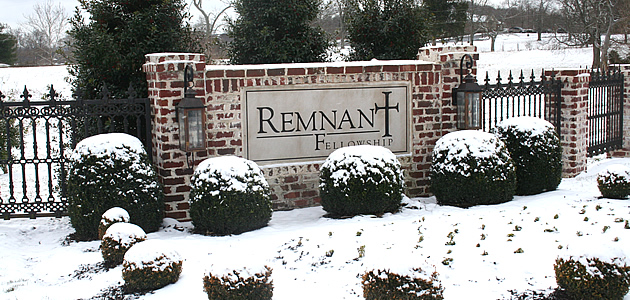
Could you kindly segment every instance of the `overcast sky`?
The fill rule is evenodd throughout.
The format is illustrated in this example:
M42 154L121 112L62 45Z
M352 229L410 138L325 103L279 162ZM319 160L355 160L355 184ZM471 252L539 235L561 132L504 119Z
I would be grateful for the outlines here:
M34 6L39 3L45 3L47 0L0 0L0 23L6 24L13 29L17 29L22 24L26 22L26 16L34 14L33 13ZM74 13L75 7L80 5L77 0L48 0L56 5L60 3L65 9L66 13L71 17ZM203 0L203 7L206 12L212 12L219 11L226 5L220 0ZM192 4L192 0L184 0L188 5L190 12L194 15L192 22L195 23L198 21L198 11Z
M0 23L6 24L13 29L17 29L22 24L26 22L26 16L33 14L33 7L38 3L43 3L47 0L0 0ZM73 16L75 7L79 5L78 0L48 0L56 4L61 3L69 16ZM204 0L204 9L208 12L218 12L226 5L220 0ZM193 16L192 23L196 23L200 17L198 11L192 4L192 0L185 0ZM502 3L506 0L488 0L488 3L492 5L497 5Z

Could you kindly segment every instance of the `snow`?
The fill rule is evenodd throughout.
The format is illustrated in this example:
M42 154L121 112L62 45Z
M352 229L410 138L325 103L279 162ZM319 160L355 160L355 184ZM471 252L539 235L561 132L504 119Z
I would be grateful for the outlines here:
M123 133L107 133L93 136L86 138L77 144L74 150L69 152L69 160L77 162L87 157L93 156L98 158L107 157L106 164L114 166L114 159L124 161L133 162L130 167L131 171L148 175L150 176L154 171L152 168L147 168L143 161L141 155L147 155L142 143L139 139L131 135Z
M332 171L332 176L335 186L346 184L351 178L355 178L365 176L369 174L382 174L381 170L391 170L388 165L394 166L395 170L400 170L400 163L392 152L388 148L378 146L362 145L358 146L345 147L338 149L329 155L321 167ZM382 181L389 180L390 176L379 176ZM374 182L377 184L380 182Z
M434 163L433 168L436 172L448 172L453 173L458 172L463 176L470 176L472 172L479 172L479 170L470 170L470 165L465 158L471 157L480 160L486 161L492 166L502 166L508 164L513 169L512 163L507 154L507 150L503 142L498 139L494 134L473 130L462 130L446 134L437 141L433 151L433 159Z
M541 135L550 130L554 130L553 125L546 120L534 117L524 116L522 117L516 117L507 119L499 123L498 127L508 128L511 127L518 131L523 132L529 132L531 136Z
M150 269L153 271L163 271L169 267L172 263L181 261L182 259L178 252L174 250L171 244L160 240L146 240L132 246L126 253L124 257L124 264L130 269Z
M154 248L161 254L177 251L184 261L179 282L138 298L155 300L170 299L208 299L202 288L202 278L211 270L228 268L257 270L266 264L273 269L274 300L295 299L362 299L360 276L371 269L389 269L402 273L419 266L428 273L436 271L444 289L445 299L498 299L510 299L510 290L548 289L556 286L553 265L558 257L597 257L609 260L617 257L626 258L630 253L630 229L625 229L625 221L630 219L630 201L601 198L596 181L597 174L615 163L630 167L630 158L603 159L599 157L590 160L587 171L574 178L564 178L557 190L530 196L515 196L513 201L496 205L478 206L467 209L437 205L434 197L405 199L407 206L398 214L386 214L381 217L361 216L348 219L327 219L322 207L316 207L274 212L268 227L238 235L217 237L203 236L190 233L191 223L165 219L163 229L147 235L148 240L132 247L141 260L155 256ZM68 217L60 218L16 219L0 221L0 299L87 299L97 296L101 290L122 284L121 267L95 272L78 272L95 267L102 259L99 249L100 242L63 242L73 230ZM496 53L486 53L488 41L475 42L482 52L478 63L480 75L489 70L491 79L500 69L504 78L509 70L573 67L591 64L590 48L555 50L534 48L546 46L531 42L531 52L526 46L536 35L511 34L499 36ZM54 80L63 81L65 67L37 68L0 68L0 89L6 94L7 88L20 90L23 84L42 87Z
M130 217L128 213L125 209L118 207L114 207L110 209L108 209L102 216L100 224L105 225L108 223L112 223L121 222L129 223Z
M253 185L254 191L257 191L268 185L262 174L262 172L256 163L236 156L221 156L206 159L199 164L194 173L193 185L198 186L207 182L216 185L220 185L220 190L231 191L238 191L245 192L249 188L245 178L250 178L254 177L259 184ZM226 182L226 184L219 184L222 182ZM218 194L219 190L214 192Z
M128 223L113 223L107 230L102 239L108 238L119 243L122 248L129 248L133 244L140 240L144 240L147 238L146 234L142 228L134 224Z
M609 166L598 174L598 177L607 178L607 182L611 183L616 182L619 180L630 181L630 169L626 166L618 164Z

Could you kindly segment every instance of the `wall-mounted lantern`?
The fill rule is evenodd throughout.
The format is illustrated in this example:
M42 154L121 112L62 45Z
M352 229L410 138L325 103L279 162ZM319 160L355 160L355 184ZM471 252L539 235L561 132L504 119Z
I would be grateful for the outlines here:
M452 102L457 108L457 129L481 129L482 104L482 88L476 83L476 79L469 73L473 65L473 59L471 55L465 53L460 62L460 85L452 89ZM463 73L464 59L469 58L465 65L466 67L467 75L464 77Z
M194 75L192 67L188 65L184 71L184 98L180 101L176 107L176 111L179 128L179 141L180 149L188 154L194 151L205 150L205 107L203 101L196 97L196 93L192 87L194 83Z

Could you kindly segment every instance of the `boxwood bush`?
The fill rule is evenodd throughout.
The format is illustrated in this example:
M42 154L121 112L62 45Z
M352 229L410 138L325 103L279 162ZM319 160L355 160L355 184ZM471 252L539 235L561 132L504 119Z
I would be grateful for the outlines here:
M622 259L616 258L605 261L598 258L590 258L581 256L581 257L558 258L554 266L556 281L559 287L562 288L571 299L594 299L621 300L628 293L630 285L630 269Z
M103 258L106 266L109 267L113 267L122 263L124 256L128 249L132 247L135 243L141 242L147 239L146 233L142 229L142 228L136 225L128 223L115 223L108 228L101 241L101 249Z
M211 273L203 278L204 290L207 294L209 300L219 299L228 300L254 299L261 300L268 300L272 299L273 293L273 284L271 279L272 269L265 265L264 270L257 271L253 271L245 269L238 270L234 270L226 274L213 274Z
M80 240L93 240L98 238L98 231L99 223L104 212L113 207L120 207L129 212L130 218L147 232L152 232L158 230L163 216L163 191L157 179L157 175L147 155L141 142L135 137L121 133L111 133L93 136L81 141L70 155L67 171L68 212L72 225L76 232L76 238Z
M362 214L382 214L388 212L395 212L400 209L403 195L404 179L400 163L391 151L383 147L363 145L341 148L331 153L322 166L320 172L320 189L321 203L324 210L328 212L331 217L352 216Z
M494 133L505 143L516 168L517 184L515 194L520 195L531 195L556 189L562 178L562 149L560 140L552 124L545 120L533 117L515 117L503 121L494 129Z
M122 276L125 282L125 287L126 291L131 293L155 290L163 287L169 284L177 282L181 273L183 261L179 253L172 249L164 242L157 240L148 240L133 245L127 252L124 257L122 272Z
M626 199L629 194L630 196L630 168L623 165L616 164L609 166L604 170L598 173L597 180L598 187L603 197L615 199Z
M375 270L367 272L362 276L363 294L364 298L370 300L399 299L416 299L420 300L439 299L444 299L443 294L443 288L437 277L438 274L435 272L429 275L419 268L415 268L405 274L399 274L385 270Z
M516 177L514 165L505 144L492 134L479 131L464 130L447 134L437 141L432 154L432 163L430 171L431 190L436 197L438 204L462 207L468 207L476 205L503 203L512 200L516 186Z
M99 224L98 231L98 239L102 239L105 234L107 230L112 224L121 222L124 223L129 223L130 219L128 212L122 208L118 207L113 207L105 212L102 216Z
M190 216L196 232L219 235L236 234L260 228L266 226L271 218L272 210L270 196L271 192L267 182L258 166L252 161L233 156L221 156L207 159L201 162L194 172L191 181L190 206Z

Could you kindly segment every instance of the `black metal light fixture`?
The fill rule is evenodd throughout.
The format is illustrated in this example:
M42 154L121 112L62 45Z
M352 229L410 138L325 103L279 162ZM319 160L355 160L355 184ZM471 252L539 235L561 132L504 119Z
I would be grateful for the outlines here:
M469 73L473 65L473 57L469 54L465 54L460 61L460 85L452 89L452 102L457 108L457 129L481 129L482 104L482 89L476 82L476 78ZM464 78L463 72L464 62L465 58L469 58L465 65L466 67L467 74Z
M188 154L191 152L206 149L205 144L205 106L202 100L196 97L196 93L192 87L194 84L194 75L192 67L189 64L184 71L184 98L177 104L176 109L177 118L179 126L179 141L180 149Z

